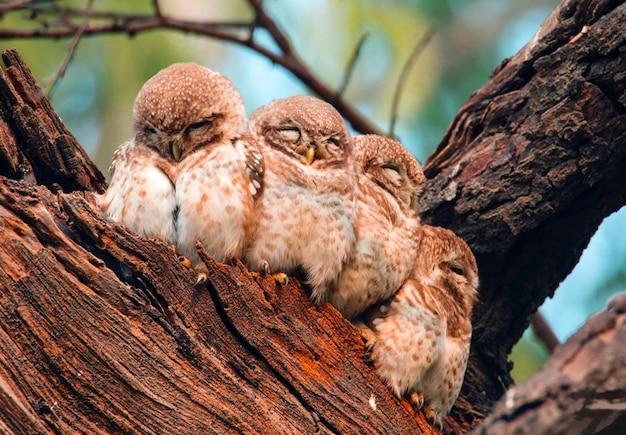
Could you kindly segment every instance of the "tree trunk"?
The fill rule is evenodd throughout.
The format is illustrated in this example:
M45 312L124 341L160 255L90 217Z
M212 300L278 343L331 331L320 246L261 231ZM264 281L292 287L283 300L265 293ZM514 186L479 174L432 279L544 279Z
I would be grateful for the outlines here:
M362 358L363 346L357 330L329 305L313 307L297 280L284 287L247 270L239 263L224 265L203 256L210 273L208 285L194 289L193 274L180 266L172 249L160 241L146 240L107 220L95 205L92 192L103 192L105 180L54 112L16 51L2 54L8 69L0 75L0 352L0 433L82 432L159 433L245 432L296 433L436 433L406 401L397 401ZM462 433L480 424L511 382L507 355L526 327L529 317L570 271L603 218L626 203L626 93L626 5L616 1L565 1L553 12L530 44L498 68L489 82L462 107L425 169L428 178L421 201L423 222L450 227L468 242L477 256L481 279L480 302L475 310L472 352L463 392L444 427L447 433ZM609 417L623 408L626 386L609 380L623 379L625 362L623 353L609 351L624 337L625 316L618 311L601 314L602 326L594 320L555 353L543 372L508 395L480 429L484 433L504 433L518 421L510 415L533 419L532 413L548 409L532 404L551 404L556 413L604 419L600 427L607 432L625 422ZM594 415L588 404L573 400L581 393L599 396L597 403L612 403ZM556 431L564 420L544 418L533 433ZM561 384L550 384L540 377L559 372ZM571 389L561 388L566 376Z

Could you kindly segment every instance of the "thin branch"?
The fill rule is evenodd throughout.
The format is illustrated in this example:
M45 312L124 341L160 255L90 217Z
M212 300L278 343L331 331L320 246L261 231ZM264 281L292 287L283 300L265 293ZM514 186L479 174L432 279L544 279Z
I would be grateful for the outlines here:
M406 83L411 67L426 47L432 38L435 32L435 28L431 26L420 39L413 50L402 69L397 85L395 89L391 109L390 124L388 136L394 137L394 130L397 119L397 115L402 91Z
M73 58L79 43L89 22L89 15L93 6L94 0L89 0L84 11L83 21L74 36L68 47L68 52L60 66L54 75L49 79L45 81L47 89L46 93L49 99L50 98L60 79L65 75L67 68Z
M337 99L340 99L343 95L350 81L354 71L354 69L362 48L367 39L370 35L370 33L366 31L360 38L349 62L343 79L337 91Z
M540 312L541 311L536 311L531 317L530 319L533 332L537 337L544 345L550 354L552 354L555 348L561 344L559 340L553 331L548 323Z
M162 11L160 5L159 0L152 0L152 1L156 16L160 18L163 17Z
M33 0L15 0L4 5L0 5L0 14L1 14L15 10L29 5L35 1Z
M275 21L269 17L262 6L262 0L248 0L248 2L254 10L256 15L255 20L255 25L265 28L270 34L284 55L295 58L295 53L289 40L279 27Z

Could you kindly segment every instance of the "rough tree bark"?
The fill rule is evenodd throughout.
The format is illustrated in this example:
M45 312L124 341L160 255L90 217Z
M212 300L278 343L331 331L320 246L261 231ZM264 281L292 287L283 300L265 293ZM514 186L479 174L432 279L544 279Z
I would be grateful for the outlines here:
M9 50L2 57L8 69L0 75L0 410L0 433L99 432L137 433L260 432L283 433L434 433L421 414L413 412L406 401L397 401L361 357L363 349L357 330L330 306L313 307L296 279L285 288L249 272L239 263L223 265L204 257L211 275L207 287L193 288L193 276L179 265L171 248L158 241L144 239L105 219L94 204L93 193L105 189L105 180L60 121L17 53ZM625 72L626 6L617 1L564 1L546 21L531 43L495 71L491 80L462 107L437 150L424 166L428 178L422 201L423 221L452 228L467 241L477 255L482 283L470 363L462 395L445 425L447 433L461 433L479 425L510 384L508 353L526 327L528 318L572 268L602 219L626 203L626 115ZM500 434L513 429L521 417L533 420L536 434L564 427L568 419L590 418L607 433L625 423L611 414L623 409L626 386L612 380L623 379L625 360L623 350L625 317L619 309L601 315L559 349L541 374L505 397L479 431ZM537 418L556 408L562 419ZM582 393L594 399L568 408ZM560 384L545 381L558 371Z

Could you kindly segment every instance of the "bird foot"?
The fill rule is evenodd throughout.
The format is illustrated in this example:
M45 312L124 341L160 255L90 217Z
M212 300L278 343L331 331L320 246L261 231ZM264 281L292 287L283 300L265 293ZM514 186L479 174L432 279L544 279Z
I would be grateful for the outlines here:
M443 422L441 418L439 416L430 406L426 406L423 410L426 419L432 426L437 427L439 431L443 431Z
M412 391L409 396L409 402L418 410L422 408L424 404L424 397L423 393L414 391Z
M195 286L201 285L207 282L208 278L208 271L205 265L201 264L196 266L194 266L188 258L183 256L179 256L178 259L181 264L186 268L193 271L195 275L196 279Z
M373 331L365 326L360 328L361 337L364 341L365 353L363 358L365 361L372 362L376 360L378 356L378 350L376 346L377 340L375 335Z
M269 274L270 274L276 283L283 285L287 285L289 282L289 278L285 273L281 272L271 274L271 269L268 260L262 260L260 265L261 269L261 275L264 277Z
M193 268L193 266L191 262L187 257L183 256L179 256L178 259L181 265L188 269L192 270Z

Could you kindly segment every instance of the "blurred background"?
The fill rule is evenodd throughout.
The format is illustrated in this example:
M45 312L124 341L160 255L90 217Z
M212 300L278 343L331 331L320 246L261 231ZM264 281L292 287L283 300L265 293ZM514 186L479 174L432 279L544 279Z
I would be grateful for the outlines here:
M429 27L434 26L437 33L412 67L401 98L395 133L422 163L438 144L454 115L467 98L487 81L492 70L506 58L515 54L533 35L547 16L559 2L555 0L344 0L264 0L264 7L290 37L297 52L315 74L332 87L339 87L350 59L360 38L368 33L344 97L384 131L389 131L392 96L402 68L414 47ZM229 77L242 94L248 113L276 98L309 92L306 87L285 70L244 47L174 31L151 31L134 35L110 34L82 38L65 75L52 90L51 99L56 110L105 175L115 148L132 135L132 108L134 99L142 84L160 69L174 62L194 61L219 71ZM602 309L608 296L626 287L626 214L624 209L605 220L575 269L540 310L563 342L594 312ZM248 21L254 16L245 0L160 0L163 13L177 18L198 21ZM0 39L0 48L17 47L44 87L55 74L67 53L70 39L46 40ZM542 366L548 353L528 330L512 354L514 379L520 383ZM92 9L137 14L153 14L152 0L96 0ZM2 16L0 28L31 28L37 26L24 20L24 12ZM259 31L255 35L271 49L276 49L268 36ZM88 1L62 1L66 5L84 8Z

